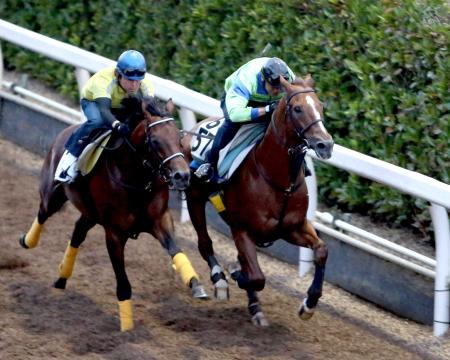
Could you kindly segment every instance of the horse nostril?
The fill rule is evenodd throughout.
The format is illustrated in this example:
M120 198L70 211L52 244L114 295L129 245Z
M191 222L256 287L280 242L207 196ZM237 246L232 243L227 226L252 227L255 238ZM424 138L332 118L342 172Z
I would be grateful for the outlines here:
M182 182L189 183L190 177L190 176L189 172L184 172L178 171L173 174L173 180Z
M321 150L326 149L326 145L324 143L320 142L316 144L317 148Z

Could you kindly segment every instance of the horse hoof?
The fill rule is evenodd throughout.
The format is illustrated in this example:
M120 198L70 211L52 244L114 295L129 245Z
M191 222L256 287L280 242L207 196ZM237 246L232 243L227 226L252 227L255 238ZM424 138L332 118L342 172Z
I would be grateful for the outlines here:
M61 278L59 278L59 279L55 281L54 286L55 288L60 289L65 289L66 287L67 279Z
M24 248L26 249L30 248L26 245L25 241L26 237L26 234L25 234L21 236L19 240L20 245Z
M202 285L197 285L192 288L192 297L196 299L207 300L209 299L209 297Z
M229 289L227 281L223 279L219 279L214 285L214 295L216 299L220 301L224 301L229 300L230 296L229 293Z
M256 326L261 327L265 327L269 326L269 323L266 318L263 312L257 312L252 318L252 323Z
M308 320L313 316L314 312L314 308L312 309L308 308L308 307L306 304L306 299L305 299L298 312L298 316L303 320Z

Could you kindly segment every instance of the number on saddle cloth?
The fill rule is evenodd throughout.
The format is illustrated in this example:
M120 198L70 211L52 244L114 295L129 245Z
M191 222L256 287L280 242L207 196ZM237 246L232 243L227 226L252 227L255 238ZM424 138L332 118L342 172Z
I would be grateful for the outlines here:
M208 137L197 136L193 135L191 142L191 151L193 159L203 163L206 159L205 156L211 148L213 143L213 137L217 134L218 130L223 123L225 118L221 118L221 119L209 121L203 124L197 129L197 133L201 135L207 136Z

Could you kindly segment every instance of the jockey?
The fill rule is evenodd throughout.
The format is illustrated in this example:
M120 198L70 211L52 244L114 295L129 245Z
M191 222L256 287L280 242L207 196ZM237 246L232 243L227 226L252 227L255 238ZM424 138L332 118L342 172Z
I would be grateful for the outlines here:
M223 111L225 120L219 129L211 148L206 157L207 161L198 168L195 175L202 179L210 179L213 177L219 156L219 151L229 143L239 130L240 126L248 123L259 122L269 123L274 109L277 103L284 94L280 82L280 75L291 83L295 78L295 73L288 67L284 61L276 57L271 58L261 57L252 60L240 67L225 80L225 91L221 101L221 107Z
M55 173L55 180L73 182L78 172L76 165L76 161L84 149L89 143L100 131L113 130L124 136L128 135L130 131L127 124L119 121L121 102L125 97L134 96L153 96L154 89L146 72L146 62L144 56L136 50L127 50L120 55L115 66L108 67L97 72L88 80L81 92L81 107L87 120L72 134L65 145L66 150Z

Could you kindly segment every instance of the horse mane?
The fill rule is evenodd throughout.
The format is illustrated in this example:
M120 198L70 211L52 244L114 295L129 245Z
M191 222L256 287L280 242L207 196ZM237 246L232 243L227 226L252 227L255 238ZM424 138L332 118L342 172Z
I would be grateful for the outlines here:
M154 97L150 96L129 96L131 97L124 98L121 102L122 107L123 111L127 114L127 122L130 128L133 129L144 119L143 104L145 111L149 112L151 115L165 117L168 113L164 106L163 102L160 101Z

